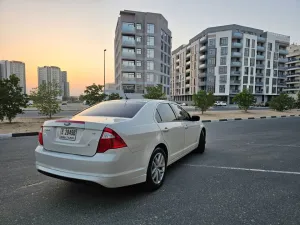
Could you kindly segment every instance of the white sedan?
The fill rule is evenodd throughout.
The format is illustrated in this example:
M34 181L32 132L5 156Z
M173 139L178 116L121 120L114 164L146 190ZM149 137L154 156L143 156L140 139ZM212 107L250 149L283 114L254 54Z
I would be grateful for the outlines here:
M173 102L160 100L115 100L100 103L79 113L71 118L45 121L39 134L39 144L35 151L37 170L45 175L68 180L81 180L94 182L109 188L120 187L145 182L145 186L151 190L157 189L163 184L167 167L193 150L200 153L204 153L206 140L206 131L199 116L191 116L177 104Z

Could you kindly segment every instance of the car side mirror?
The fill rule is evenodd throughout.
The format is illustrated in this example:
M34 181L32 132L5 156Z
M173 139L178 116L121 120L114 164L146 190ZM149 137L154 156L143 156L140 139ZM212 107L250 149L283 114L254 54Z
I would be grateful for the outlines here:
M200 120L200 116L192 116L191 119L191 121L199 121Z

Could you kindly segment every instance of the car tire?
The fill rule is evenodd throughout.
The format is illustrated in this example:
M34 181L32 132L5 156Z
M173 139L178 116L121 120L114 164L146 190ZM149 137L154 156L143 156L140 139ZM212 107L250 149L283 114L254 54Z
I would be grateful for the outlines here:
M165 179L167 164L167 158L164 149L157 147L153 152L150 158L150 159L147 171L147 177L145 185L146 190L149 191L154 191L158 189L162 186Z
M196 149L194 151L197 153L203 154L205 150L206 144L206 136L204 131L202 129L201 131L198 145Z

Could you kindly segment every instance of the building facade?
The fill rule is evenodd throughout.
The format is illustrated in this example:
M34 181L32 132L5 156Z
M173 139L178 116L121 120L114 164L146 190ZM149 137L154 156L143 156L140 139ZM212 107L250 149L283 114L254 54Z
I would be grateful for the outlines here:
M164 93L169 96L170 92L170 83L171 61L172 36L168 26L168 21L160 14L145 12L139 12L126 10L120 12L116 28L114 44L115 44L115 78L116 89L124 91L126 93L137 93L141 94L145 93L145 87L154 86L158 84L162 84Z
M60 71L62 70L58 67L54 66L46 66L42 67L38 67L38 85L40 86L41 84L50 82L59 84L61 91L61 96L59 97L68 97L70 96L70 92L69 83L67 80L67 71Z
M24 95L25 93L26 95L26 76L25 67L25 63L19 61L15 61L1 60L0 63L0 79L3 78L9 78L10 75L14 74L18 77L20 81L19 82L20 87L22 87Z
M285 85L285 67L287 51L290 41L290 37L253 28L232 24L234 25L228 25L208 28L190 40L187 45L183 45L172 52L172 65L171 94L173 100L181 102L192 102L192 95L201 90L212 92L221 100L231 103L234 96L245 88L249 89L255 96L257 102L266 102L270 100L272 96L277 95L282 92Z
M296 96L299 91L300 93L300 45L293 44L288 47L288 52L289 52L287 56L288 60L286 64L287 70L286 74L287 78L286 82L287 86L285 90L286 92L294 97Z

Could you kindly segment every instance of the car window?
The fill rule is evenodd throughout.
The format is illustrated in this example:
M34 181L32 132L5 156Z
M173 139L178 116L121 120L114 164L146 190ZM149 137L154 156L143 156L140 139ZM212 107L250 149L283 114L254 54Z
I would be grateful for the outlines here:
M159 114L161 118L162 122L171 122L176 120L175 114L174 113L169 104L165 103L158 105L157 110L157 111Z
M117 101L108 101L102 102L85 110L78 114L76 115L79 116L95 116L114 117L118 117L131 118L135 116L140 109L144 106L146 102L134 102L119 100L121 101L115 100Z
M177 120L190 120L190 117L188 113L182 108L178 105L174 104L171 104L172 107L174 111L177 118Z
M162 122L162 120L157 110L156 109L155 118L158 123Z

